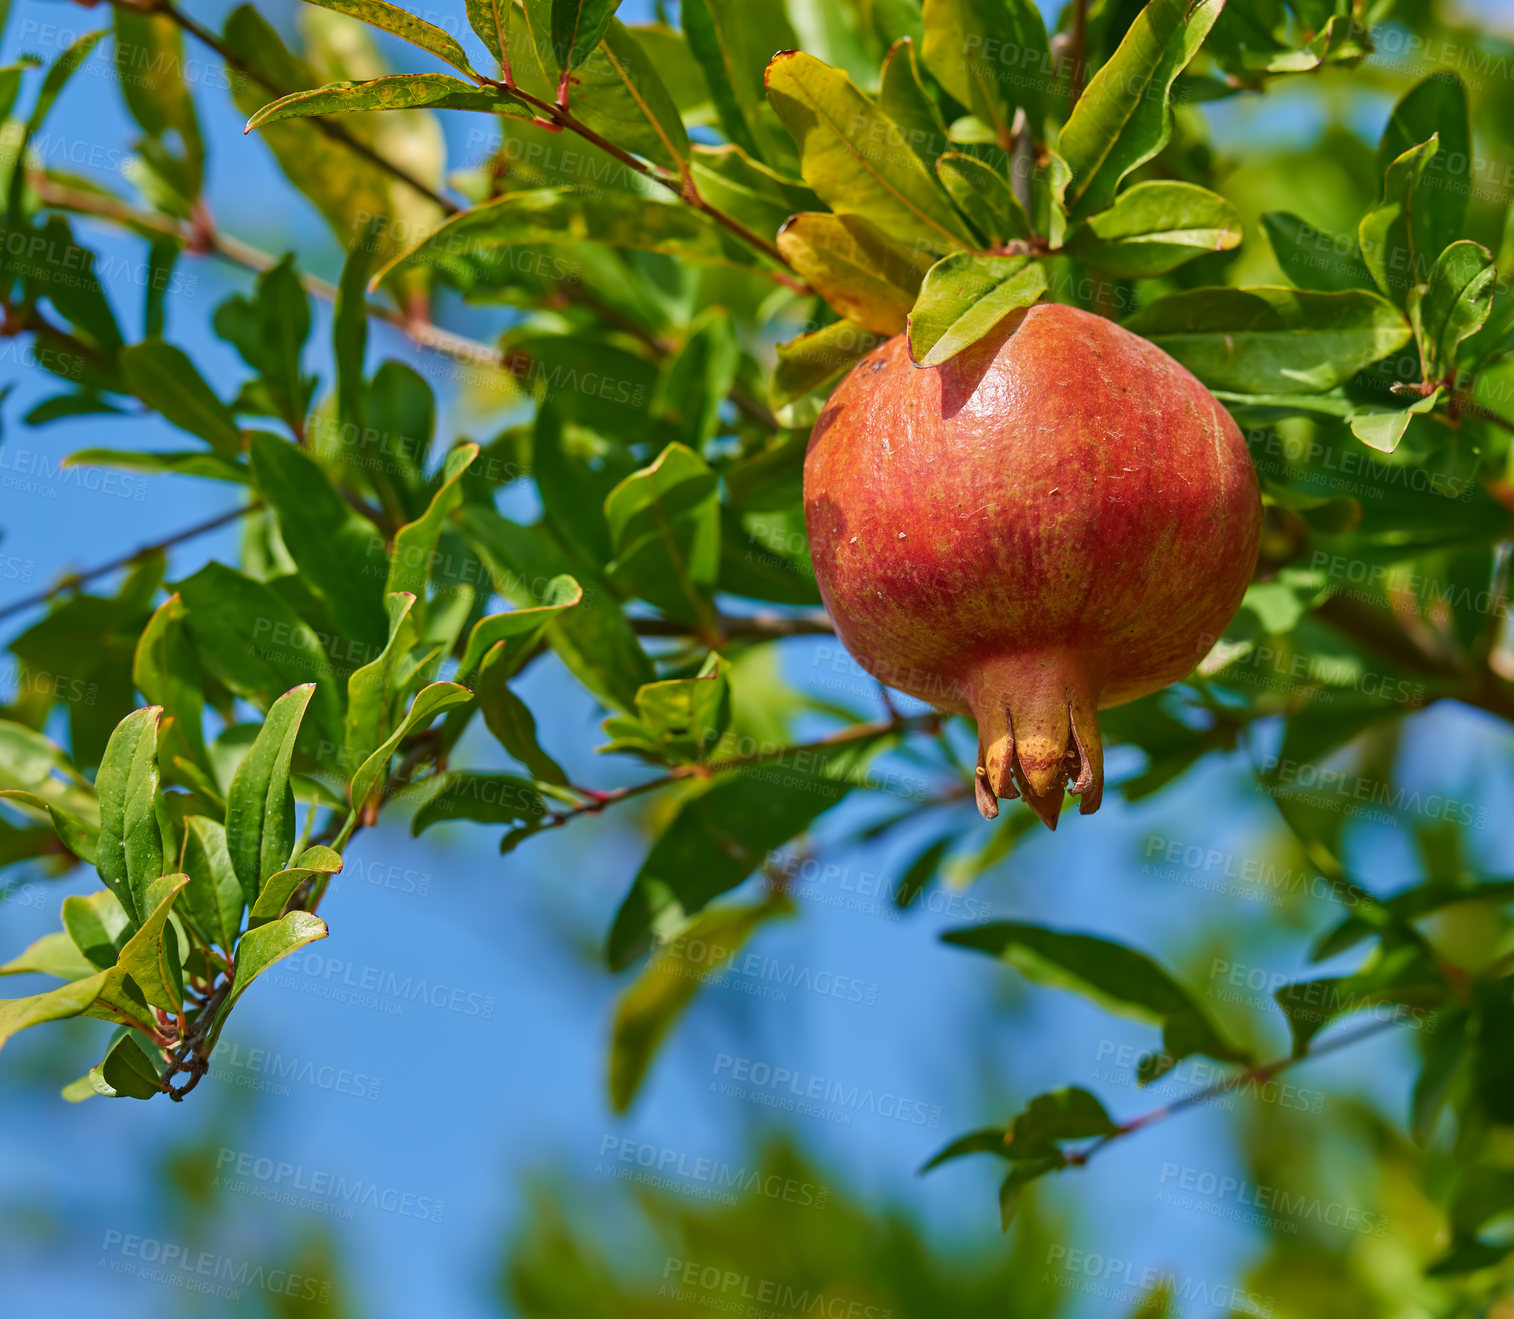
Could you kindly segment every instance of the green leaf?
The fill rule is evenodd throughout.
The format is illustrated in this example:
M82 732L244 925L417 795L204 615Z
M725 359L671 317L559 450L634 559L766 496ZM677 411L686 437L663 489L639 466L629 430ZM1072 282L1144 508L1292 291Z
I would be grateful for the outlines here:
M110 890L101 890L87 895L69 895L62 902L62 922L73 943L96 968L106 970L116 965L120 952L132 932L133 924L121 903Z
M1320 937L1310 949L1310 962L1327 960L1357 945L1375 932L1395 922L1410 921L1450 906L1465 902L1485 902L1498 905L1514 902L1514 880L1492 880L1481 882L1459 879L1452 882L1432 882L1406 889L1382 901L1378 909L1367 908L1350 916Z
M1180 293L1143 306L1125 322L1125 327L1149 339L1176 358L1210 388L1257 394L1321 393L1343 383L1363 367L1407 345L1413 333L1404 318L1385 300L1367 291L1317 292L1274 287L1204 288Z
M1441 381L1455 368L1457 349L1461 342L1482 328L1490 315L1498 274L1490 252L1475 242L1457 241L1446 247L1432 267L1422 296L1411 295L1411 318L1415 321L1426 381Z
M179 934L167 921L172 907L189 880L187 874L162 875L149 886L143 898L142 910L151 913L122 948L117 964L136 984L149 1004L176 1014L181 1012L184 996L180 963Z
M555 577L549 582L541 604L485 617L475 624L470 636L457 672L465 679L479 668L486 655L502 647L491 659L492 668L505 679L513 677L539 642L547 627L566 611L576 609L584 601L584 592L575 579L567 575Z
M1324 291L1374 288L1374 279L1361 258L1356 238L1330 233L1316 228L1290 212L1266 212L1261 219L1279 265L1290 282L1301 288Z
M31 140L42 126L62 91L77 69L86 61L108 28L81 34L61 53L48 69L20 138L9 157L12 163L7 208L8 221L14 225L20 220L27 170L13 166L25 160Z
M694 146L691 166L693 182L706 202L743 223L747 228L765 238L773 239L788 219L797 213L820 209L820 199L806 186L774 171L754 159L733 143L716 147Z
M345 81L285 95L263 106L247 120L243 132L251 132L267 124L300 117L409 109L428 107L435 109L460 109L529 117L531 112L521 104L448 74L429 73L387 75L360 81Z
M711 652L695 678L668 680L644 685L637 693L635 719L614 715L603 725L612 742L599 749L602 753L627 752L659 764L706 763L726 731L731 718L727 665L716 652Z
M691 622L705 622L712 612L709 595L718 576L720 544L718 477L700 456L684 445L669 444L652 464L621 481L605 499L605 512L616 558L606 569L612 582L650 602L672 617Z
M680 174L686 170L689 142L677 106L634 37L617 20L609 19L603 40L575 70L564 69L561 47L552 38L549 0L530 0L515 12L508 51L516 84L525 92L545 101L571 98L573 114L591 131L624 151L632 152ZM596 164L626 187L631 177L611 155L581 143L565 162L579 178L584 161Z
M0 976L27 973L39 973L70 981L78 980L93 975L97 968L81 951L67 930L47 934L32 942L22 953L0 965Z
M1214 1027L1195 1000L1154 960L1128 946L1095 936L1015 922L997 922L946 932L943 941L999 958L1033 981L1077 993L1110 1010L1162 1027L1164 1060L1169 1065L1196 1052L1221 1061L1247 1061L1247 1054L1226 1040Z
M1413 220L1416 203L1424 190L1421 185L1425 172L1439 152L1439 138L1435 134L1393 160L1386 170L1383 202L1367 213L1358 226L1358 239L1363 258L1378 288L1400 306L1406 306L1410 290L1424 278L1435 254L1421 244Z
M202 816L189 816L185 822L185 846L181 865L190 878L180 903L200 929L223 951L230 953L240 932L245 896L228 851L225 827L218 821Z
M95 271L93 253L75 243L69 226L61 216L52 215L42 224L36 236L47 256L42 259L29 261L22 268L28 296L33 299L47 298L85 340L98 349L105 359L113 361L124 345L120 329Z
M429 52L471 78L478 78L460 44L446 31L385 0L307 0L313 4L349 16L393 34Z
M227 796L226 847L248 906L254 904L266 878L287 866L295 843L295 803L289 780L290 766L301 723L316 686L308 682L289 691L273 703L257 736L235 772Z
M143 166L175 195L176 208L188 212L200 193L203 180L204 150L201 132L187 81L182 28L167 15L123 7L115 10L117 67L132 72L119 78L122 95L132 116L149 136L137 146ZM178 147L170 146L170 135L176 135Z
M68 455L61 464L66 468L83 467L106 467L157 474L170 474L211 479L246 485L252 481L248 469L240 463L218 454L195 450L162 452L85 448Z
M89 820L35 794L19 790L0 790L0 798L28 808L49 819L59 840L78 858L88 864L97 865L100 827L97 821Z
M1434 135L1439 149L1424 163L1425 172L1414 179L1408 203L1412 214L1409 245L1427 267L1450 244L1463 236L1467 207L1473 191L1472 176L1474 156L1465 86L1455 72L1444 68L1428 76L1405 93L1394 108L1379 145L1376 160L1377 177L1384 180L1400 157ZM1393 190L1385 189L1385 200L1395 200Z
M425 601L438 539L443 528L461 502L462 492L459 482L480 451L477 444L464 443L447 454L440 483L422 517L402 527L395 535L385 588L385 596L408 592L416 598L417 622L423 621Z
M156 907L122 946L119 961L89 977L59 987L43 994L15 1000L0 1000L0 1048L15 1033L30 1026L81 1015L87 1015L123 1024L153 1028L152 1012L129 971L134 967L150 978L157 963L169 912L178 891L179 876L170 876L152 887ZM171 934L174 958L177 954L177 935Z
M783 165L791 150L765 99L765 70L775 52L794 49L800 44L782 6L753 4L748 0L684 0L680 7L680 20L691 50L701 66L725 136L753 156L773 165Z
M140 635L133 659L132 674L134 685L150 703L161 707L173 723L174 737L196 764L209 768L203 734L203 680L185 622L187 612L180 597L175 593L157 609Z
M547 803L531 781L512 774L450 771L433 777L426 785L426 795L411 821L412 836L418 836L436 823L463 820L492 824L532 823L547 814Z
M255 929L280 918L287 904L301 885L317 876L327 876L341 872L343 860L340 854L330 847L316 846L305 850L289 868L279 871L268 878L248 914L248 929Z
M243 444L241 431L231 410L214 394L184 352L160 340L148 340L122 349L118 363L127 387L143 402L174 425L205 440L221 455L234 459L241 455Z
M1394 453L1414 415L1430 412L1439 403L1443 390L1437 389L1434 393L1418 400L1407 407L1383 410L1362 410L1354 412L1347 420L1353 434L1370 447L1384 453Z
M333 624L343 639L376 654L387 636L381 586L386 571L384 540L373 523L359 514L338 494L319 465L294 445L259 431L252 436L251 457L256 484L279 519L280 536L300 571L301 579L324 599Z
M292 911L275 922L245 933L238 943L235 956L232 986L221 1006L207 1038L208 1047L213 1050L227 1015L253 981L278 961L313 941L327 937L328 928L322 919L310 912Z
M368 283L377 251L381 216L369 220L360 239L351 248L344 263L334 306L332 326L332 350L335 361L337 419L341 425L361 428L365 425L364 402L366 388L364 368L369 311L366 299Z
M716 978L764 921L794 913L793 903L781 898L705 911L675 938L659 947L640 976L623 992L616 1005L608 1063L610 1097L615 1112L624 1113L631 1105L658 1049L705 981ZM698 946L699 960L689 957L689 948Z
M934 164L942 183L957 205L990 244L1001 245L1013 240L1030 238L1032 231L1029 217L1007 183L993 168L974 157L960 152L946 152Z
M389 260L370 281L373 288L403 270L422 265L436 269L464 291L488 284L495 250L521 245L594 242L704 260L747 262L747 256L710 221L691 208L607 190L592 193L543 188L509 193L449 219L426 237Z
M681 348L663 364L654 400L654 414L673 425L667 437L697 450L716 435L722 424L720 412L734 385L741 354L730 315L724 307L710 307L692 321Z
M1110 208L1072 226L1061 249L1091 268L1120 279L1146 278L1168 272L1184 262L1207 253L1233 249L1240 244L1244 232L1239 214L1227 200L1203 187L1181 182L1156 181L1136 184L1119 195Z
M179 595L188 608L187 623L202 662L229 690L266 710L289 688L313 681L316 690L310 702L309 741L324 740L338 746L342 741L343 726L339 683L329 656L319 636L274 589L214 561L176 585Z
M917 366L930 367L942 364L990 335L1008 315L1032 306L1047 288L1044 267L1027 257L981 257L961 253L941 260L928 272L908 325L910 355Z
M827 213L804 213L789 219L777 236L777 245L796 273L830 304L838 314L878 334L891 336L902 332L931 259L923 253L896 245L870 222L857 215L840 216Z
M559 64L570 70L582 65L601 40L621 0L551 0L551 32L553 49Z
M361 764L384 739L388 718L398 694L396 669L417 644L417 632L412 613L417 598L407 592L388 594L390 628L388 644L376 659L357 670L349 677L343 764L344 773Z
M484 663L476 684L476 693L486 727L511 757L526 767L537 780L565 786L569 779L559 764L540 747L534 718L525 703L508 687L502 664L495 662L495 655L505 658L505 644L500 642Z
M1120 182L1134 169L1152 158L1165 146L1172 132L1172 111L1168 100L1172 83L1197 52L1224 6L1215 0L1150 0L1133 22L1116 51L1089 82L1058 138L1057 151L1072 171L1066 188L1065 205L1074 220L1105 210L1113 203Z
M887 336L875 333L856 323L844 320L779 345L777 349L778 365L773 378L769 401L780 410L829 384L886 341Z
M787 51L774 58L767 71L768 99L799 148L801 172L805 180L835 213L861 215L900 242L918 245L923 251L937 253L976 246L936 179L916 154L896 144L903 140L902 130L853 84L848 76L799 51Z
M472 692L456 683L440 682L425 687L415 696L405 717L391 735L359 766L351 781L349 798L355 810L361 808L380 785L386 773L390 757L405 737L429 724L436 715L472 699Z
M688 167L692 147L678 107L655 66L630 31L617 20L610 19L594 57L596 66L602 61L619 84L623 98L606 96L595 78L577 95L591 97L595 114L589 114L587 105L579 104L579 111L588 115L590 125L619 143L631 142L631 148L647 155L649 159L684 172ZM612 11L620 0L607 4ZM657 144L650 150L648 138Z
M217 334L233 344L249 367L258 372L267 395L278 415L296 436L303 436L315 381L302 374L301 359L303 346L309 335L311 321L308 297L296 271L292 253L258 276L255 295L252 299L237 295L218 306L212 321Z
M1032 134L1039 138L1045 112L1044 71L1052 68L1045 26L1035 5L1028 0L925 0L922 13L924 26L922 56L926 66L949 94L991 129L995 141L1007 151L1011 147L1016 108L1024 107Z
M609 936L607 954L611 969L622 969L648 948L654 933L674 932L718 895L736 886L761 864L770 852L798 834L846 794L850 777L881 747L882 736L870 735L783 763L729 771L699 785L685 797L646 857L616 917Z
M989 1127L974 1130L952 1140L920 1167L919 1172L923 1174L946 1163L969 1154L978 1153L992 1153L1007 1159L1006 1142L1009 1132L1003 1127Z
M1294 1057L1305 1056L1314 1037L1334 1021L1381 1003L1395 1003L1409 1010L1405 1017L1442 1004L1449 996L1447 985L1418 943L1406 942L1375 949L1361 969L1352 975L1284 985L1273 996L1288 1021L1293 1040Z
M515 5L512 0L466 0L466 10L470 26L499 64L504 65L509 48L509 32Z
M165 1091L165 1085L161 1078L161 1063L148 1055L142 1048L134 1035L127 1031L109 1049L100 1067L100 1077L116 1096L147 1100Z
M373 216L404 220L404 232L436 222L435 205L351 147L328 126L303 118L265 125L259 135L290 182L316 206L342 247L349 248L361 240ZM250 4L241 4L227 17L222 42L237 53L249 76L232 79L231 95L242 115L252 115L264 104L270 88L280 91L310 87L322 80L318 73L286 48L276 29ZM395 249L394 226L386 225L384 232L368 234L379 253L387 255ZM392 137L393 130L381 121L374 127L363 125L347 132ZM364 34L354 34L360 43Z
M585 599L592 590L593 607L570 609L550 623L544 635L568 668L599 699L612 709L632 709L637 688L654 677L653 667L624 614L601 578L585 579ZM520 527L492 510L470 504L459 513L459 526L488 568L497 590L515 602L535 604L541 597L534 583L582 570L542 528ZM474 650L481 638L476 630L468 646L468 656L476 664L488 646Z
M164 859L156 812L159 778L156 756L156 744L161 708L149 705L126 716L111 735L97 775L97 789L100 798L101 826L95 861L102 879L134 919L140 922L149 910L145 904L148 886L161 875Z
M898 125L905 143L920 159L927 168L935 167L938 157L948 144L947 130L938 108L926 90L920 75L913 40L902 36L889 50L883 63L877 102L882 113Z

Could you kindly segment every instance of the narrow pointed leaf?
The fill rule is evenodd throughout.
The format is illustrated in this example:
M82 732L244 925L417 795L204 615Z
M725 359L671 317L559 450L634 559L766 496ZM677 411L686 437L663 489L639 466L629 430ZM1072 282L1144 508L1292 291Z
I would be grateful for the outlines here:
M430 685L416 695L406 716L390 737L367 758L352 777L349 796L354 808L360 808L383 780L390 757L405 737L429 724L436 715L472 699L472 692L456 683L443 682Z
M1106 209L1113 202L1121 179L1159 152L1171 136L1172 112L1168 98L1173 81L1193 58L1223 8L1223 0L1151 0L1138 15L1114 53L1089 82L1060 135L1057 150L1072 172L1064 201L1072 218L1088 216Z
M841 72L802 52L790 51L777 56L767 70L768 99L799 148L801 171L806 183L837 213L860 215L903 243L918 243L928 252L940 253L974 246L973 239L953 209L943 189L917 155L894 144L902 138L901 130Z
M927 275L908 324L910 354L917 366L938 366L993 333L1005 318L1034 304L1047 288L1044 267L1026 257L977 257L959 253L936 264Z
M248 906L255 903L264 879L287 866L295 841L295 800L289 783L290 765L301 722L314 690L314 684L305 684L286 693L272 705L254 742L238 766L228 791L226 823L226 847Z
M1121 279L1146 278L1165 273L1187 261L1207 253L1233 249L1240 244L1244 232L1240 215L1226 199L1207 189L1182 182L1155 181L1135 185L1119 195L1111 207L1071 227L1061 249L1096 270Z
M234 459L242 453L242 433L234 414L215 394L183 351L160 340L147 340L123 349L118 360L126 385L139 399L174 425L205 440L220 455Z
M446 31L385 0L308 0L313 4L354 18L399 37L429 52L471 78L476 76L461 45Z
M149 705L126 717L111 735L96 779L102 813L96 865L103 880L134 919L139 921L147 914L146 897L148 886L162 874L164 856L156 814L159 776L155 753L161 708Z
M235 957L232 987L220 1008L207 1038L208 1045L212 1050L231 1010L257 977L288 955L316 940L327 937L329 931L324 921L313 913L294 910L276 921L245 933L238 943Z

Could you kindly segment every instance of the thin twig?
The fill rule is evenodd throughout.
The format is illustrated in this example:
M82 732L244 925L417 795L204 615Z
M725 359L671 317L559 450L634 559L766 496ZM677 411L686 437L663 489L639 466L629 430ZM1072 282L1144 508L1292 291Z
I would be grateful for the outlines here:
M1068 1155L1069 1166L1083 1166L1100 1150L1124 1136L1249 1084L1266 1081L1297 1064L1330 1054L1382 1033L1398 1025L1396 1020L1377 1020L1353 1032L1348 1032L1304 1054L1291 1054L1268 1063L1243 1070L1229 1077L1132 1118L1077 1152Z
M849 726L825 737L809 743L777 747L713 763L681 765L664 774L641 783L602 792L590 789L575 789L585 795L586 801L565 811L550 814L544 827L560 827L583 815L600 813L606 807L678 782L694 778L710 778L721 773L768 763L788 756L824 750L888 734L919 731L936 732L945 716L937 713L918 716L896 716L889 720Z
M356 137L340 123L321 116L310 116L309 121L322 133L434 203L449 215L460 213L462 208L404 168ZM180 10L169 0L152 0L148 5L125 5L123 0L112 0L113 4L139 10L144 8L167 17L184 31L217 53L226 64L261 85L277 98L304 89L280 87L258 72L214 33Z
M75 590L89 582L122 568L128 567L155 553L163 551L207 533L262 509L262 500L255 500L251 504L222 514L82 572L68 574L52 587L0 607L0 619L7 618L43 603L66 591Z

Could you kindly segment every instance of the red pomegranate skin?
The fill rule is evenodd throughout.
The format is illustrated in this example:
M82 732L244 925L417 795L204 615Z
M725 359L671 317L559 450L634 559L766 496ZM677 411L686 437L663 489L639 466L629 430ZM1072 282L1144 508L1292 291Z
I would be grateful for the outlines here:
M1202 384L1163 350L1102 317L1059 304L1040 304L1006 319L989 337L938 368L916 368L900 334L859 362L834 392L813 430L803 471L806 523L818 584L839 636L859 664L882 681L941 708L974 715L979 731L977 801L986 818L998 815L998 799L1023 796L1052 829L1069 786L1087 815L1100 805L1104 770L1096 713L1160 689L1190 673L1233 617L1255 567L1262 516L1256 475L1239 428Z

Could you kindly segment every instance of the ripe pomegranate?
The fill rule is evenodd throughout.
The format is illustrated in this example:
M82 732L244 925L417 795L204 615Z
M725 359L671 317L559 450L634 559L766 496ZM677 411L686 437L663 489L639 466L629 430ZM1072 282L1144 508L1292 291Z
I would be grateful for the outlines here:
M1095 713L1157 690L1189 674L1237 610L1255 565L1261 524L1258 484L1242 435L1224 408L1187 370L1158 347L1101 317L1062 305L1040 304L1009 316L989 337L938 368L916 368L900 334L859 362L834 392L813 430L803 473L806 522L817 580L839 636L862 667L885 683L946 709L972 714L978 724L977 805L986 819L998 816L998 800L1021 796L1054 829L1068 785L1087 815L1101 804L1104 757Z

